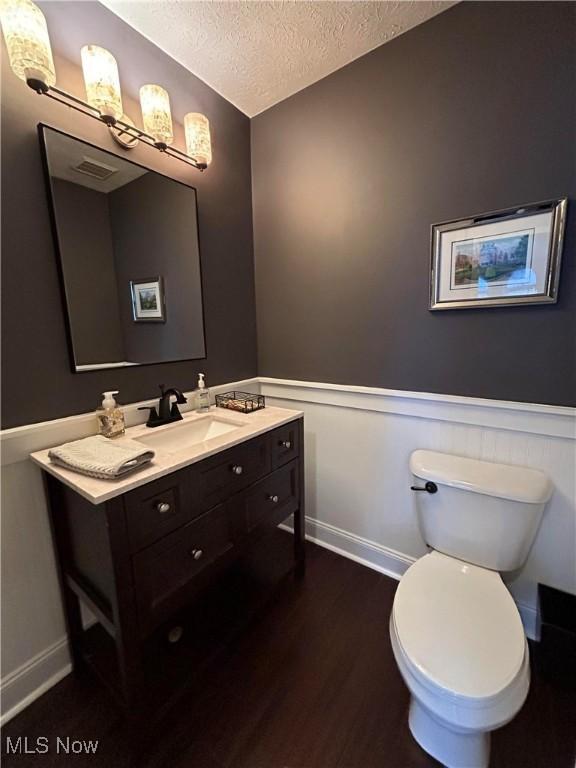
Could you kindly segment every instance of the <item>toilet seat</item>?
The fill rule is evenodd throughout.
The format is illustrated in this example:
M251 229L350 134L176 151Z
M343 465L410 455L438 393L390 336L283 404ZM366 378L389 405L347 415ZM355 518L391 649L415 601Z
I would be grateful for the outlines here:
M529 669L527 645L518 611L499 574L433 551L416 562L402 577L396 593L390 623L393 650L400 670L413 695L439 720L462 730L492 730L510 720L522 706L529 688Z
M525 638L521 620L513 599L497 573L433 551L413 564L401 579L394 601L393 618L398 640L403 652L424 682L455 697L483 700L496 696L513 681L521 669L525 653Z

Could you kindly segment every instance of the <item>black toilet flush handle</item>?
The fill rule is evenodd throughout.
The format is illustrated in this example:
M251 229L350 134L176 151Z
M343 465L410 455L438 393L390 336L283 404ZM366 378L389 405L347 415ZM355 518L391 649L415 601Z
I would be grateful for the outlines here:
M436 493L438 490L437 484L431 481L427 481L423 487L411 486L411 490L416 491L425 491L432 494Z

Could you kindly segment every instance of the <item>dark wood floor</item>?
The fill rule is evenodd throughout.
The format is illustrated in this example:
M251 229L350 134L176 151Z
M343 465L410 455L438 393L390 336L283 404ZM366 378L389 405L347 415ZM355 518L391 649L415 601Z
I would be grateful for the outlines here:
M2 729L3 767L88 765L94 768L359 768L424 768L438 765L413 742L407 727L408 694L394 662L388 634L388 620L396 585L395 581L316 546L308 545L308 571L303 583L286 577L275 590L274 595L242 631L218 653L199 679L191 679L191 690L163 722L133 733L104 689L88 675L69 676ZM562 659L552 653L557 665L549 664L550 655L532 645L533 678L528 702L514 721L494 734L491 768L575 768L576 693L572 683L555 669L562 669ZM49 754L6 755L6 739L20 736L27 736L30 748L38 736L49 738ZM56 754L56 737L99 740L97 753L90 756Z

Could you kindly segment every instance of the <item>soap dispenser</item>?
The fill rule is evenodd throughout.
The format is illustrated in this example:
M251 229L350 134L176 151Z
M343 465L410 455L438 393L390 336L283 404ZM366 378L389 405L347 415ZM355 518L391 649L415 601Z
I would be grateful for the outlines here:
M108 391L103 393L103 399L101 407L97 410L97 414L99 425L99 433L108 438L113 438L125 434L125 422L124 415L121 409L117 404L113 396L118 394L118 391Z
M196 393L196 410L200 413L205 413L209 411L210 405L210 394L209 390L206 386L204 381L205 375L201 372L199 375Z

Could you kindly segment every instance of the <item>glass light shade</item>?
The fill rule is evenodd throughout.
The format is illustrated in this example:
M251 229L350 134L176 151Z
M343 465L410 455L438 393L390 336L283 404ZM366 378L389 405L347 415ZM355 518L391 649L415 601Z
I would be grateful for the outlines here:
M30 0L0 0L0 18L10 62L11 68L18 77L25 81L30 80L37 80L48 86L55 85L56 77L46 20L41 10Z
M123 114L123 110L118 69L116 61L112 54L105 49L94 45L87 45L81 48L82 66L88 103L104 116L120 119Z
M209 121L202 113L187 113L184 118L184 123L186 142L187 154L199 163L209 165L212 160L210 129Z
M140 88L140 99L144 130L148 134L153 137L156 143L162 145L170 145L173 141L173 132L169 96L165 89L160 86L151 84L147 84Z

